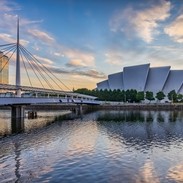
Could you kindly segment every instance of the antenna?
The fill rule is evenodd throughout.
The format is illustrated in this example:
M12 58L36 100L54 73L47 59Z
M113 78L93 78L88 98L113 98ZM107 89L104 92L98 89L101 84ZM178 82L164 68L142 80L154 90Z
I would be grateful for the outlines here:
M21 97L21 91L20 87L21 85L20 81L21 83L20 72L20 57L19 42L19 18L18 16L17 23L17 36L16 51L16 97Z

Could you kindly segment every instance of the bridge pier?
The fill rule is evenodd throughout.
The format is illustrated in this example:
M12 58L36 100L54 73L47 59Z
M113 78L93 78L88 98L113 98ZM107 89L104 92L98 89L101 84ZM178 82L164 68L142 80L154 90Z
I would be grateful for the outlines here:
M25 114L24 115L24 110L25 106L23 105L11 105L11 117L14 118L24 118Z
M83 109L82 105L78 104L80 105L77 105L76 110L76 115L82 115L83 113Z
M24 110L25 106L23 105L11 105L11 123L12 133L18 133L24 131Z

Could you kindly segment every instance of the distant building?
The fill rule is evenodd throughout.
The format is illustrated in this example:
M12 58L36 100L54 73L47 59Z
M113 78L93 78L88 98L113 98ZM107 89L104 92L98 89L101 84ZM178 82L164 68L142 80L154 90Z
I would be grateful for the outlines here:
M8 57L4 55L3 56L3 52L0 52L0 84L9 84L9 66Z
M178 94L179 93L183 94L183 70L170 70L170 66L156 67L154 67L150 68L150 64L145 64L143 65L138 65L134 66L124 67L122 72L116 73L109 75L107 80L97 83L97 89L100 90L106 90L104 89L111 90L118 89L123 90L134 89L138 91L145 91L143 92L149 91L153 92L155 94L160 91L162 91L166 94L168 94L171 90L175 90Z

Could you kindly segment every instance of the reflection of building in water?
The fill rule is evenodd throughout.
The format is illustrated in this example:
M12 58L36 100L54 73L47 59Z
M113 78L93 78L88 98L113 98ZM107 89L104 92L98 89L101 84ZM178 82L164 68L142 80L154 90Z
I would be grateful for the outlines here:
M124 139L129 143L135 144L137 142L138 145L151 145L154 143L158 143L162 141L175 140L174 137L177 137L177 134L179 134L178 138L183 139L183 126L181 125L183 121L181 115L182 117L182 112L162 111L134 111L128 112L130 111L111 112L107 111L100 115L97 120L100 122L96 123L100 126L99 127L106 131L106 132L110 134L110 137ZM176 127L179 126L179 128Z
M4 55L3 56L3 52L0 52L0 84L8 84L9 82L9 68L8 57Z

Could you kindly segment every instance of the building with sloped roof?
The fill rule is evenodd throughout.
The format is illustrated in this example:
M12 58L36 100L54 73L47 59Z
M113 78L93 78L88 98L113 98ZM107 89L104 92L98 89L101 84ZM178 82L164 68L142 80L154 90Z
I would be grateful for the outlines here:
M134 89L138 91L145 91L143 92L149 91L153 92L155 94L160 91L163 91L167 95L170 91L174 90L178 93L179 93L183 94L183 70L171 70L171 66L155 67L150 67L150 64L144 64L142 65L138 65L134 66L124 67L122 71L118 73L110 74L108 77L108 79L97 83L97 89L100 90L106 90L104 89L111 90L118 89L123 90Z

